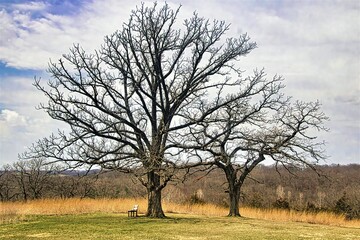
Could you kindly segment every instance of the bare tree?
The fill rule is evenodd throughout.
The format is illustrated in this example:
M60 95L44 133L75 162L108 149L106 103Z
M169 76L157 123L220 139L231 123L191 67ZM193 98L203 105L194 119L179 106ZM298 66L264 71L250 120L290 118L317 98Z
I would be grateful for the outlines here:
M164 216L161 204L161 191L173 177L178 162L182 160L181 150L175 140L182 132L195 126L224 106L244 97L244 92L237 89L241 87L241 72L235 64L241 56L248 54L256 45L244 34L237 38L221 39L230 26L221 21L210 21L200 17L195 13L191 18L184 21L182 27L176 28L176 21L180 8L174 11L166 4L160 8L156 3L151 7L141 6L132 11L129 22L123 24L122 29L107 37L100 50L88 55L79 45L75 45L70 52L56 63L51 62L48 70L52 78L45 87L38 78L34 85L47 96L49 103L40 105L52 118L67 123L70 127L70 133L62 132L40 140L20 157L44 157L66 163L73 167L94 166L134 173L147 189L148 197L147 216L158 217ZM226 98L220 97L229 90L233 91ZM209 103L204 110L204 102Z
M42 197L42 194L46 187L49 183L49 179L53 172L53 165L49 165L45 164L45 160L41 158L37 159L32 159L25 161L19 161L13 164L13 169L12 173L18 184L19 188L24 200L26 201L30 199L38 199Z
M15 199L16 199L19 194L17 190L17 186L14 182L13 171L12 167L9 165L4 165L0 171L0 201L9 201Z
M214 117L209 117L207 121L198 125L198 130L191 132L192 142L185 148L197 150L192 155L197 157L200 163L213 164L224 171L228 183L229 203L229 216L240 216L239 207L240 194L242 185L253 169L267 158L273 160L276 165L280 164L290 171L294 167L309 167L315 170L316 163L325 157L322 148L323 143L313 136L315 130L327 130L322 124L328 119L320 109L320 102L299 102L291 103L290 98L284 98L281 92L282 86L280 78L276 77L269 81L263 80L259 87L252 90L254 94L250 94L246 97L230 103L218 111ZM262 76L264 72L259 72L254 75Z

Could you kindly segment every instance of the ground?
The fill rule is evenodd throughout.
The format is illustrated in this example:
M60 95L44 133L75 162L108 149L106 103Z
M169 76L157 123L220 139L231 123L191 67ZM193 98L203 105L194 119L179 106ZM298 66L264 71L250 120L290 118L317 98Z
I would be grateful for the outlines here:
M156 239L160 240L177 239L195 239L199 240L206 239L305 239L360 239L360 228L343 227L293 222L284 222L243 218L219 217L208 217L200 215L178 214L168 214L168 218L164 219L154 219L142 217L134 218L129 218L124 214L112 214L99 213L95 214L59 215L43 216L45 215L33 216L29 216L24 220L13 223L0 224L0 239L130 239Z

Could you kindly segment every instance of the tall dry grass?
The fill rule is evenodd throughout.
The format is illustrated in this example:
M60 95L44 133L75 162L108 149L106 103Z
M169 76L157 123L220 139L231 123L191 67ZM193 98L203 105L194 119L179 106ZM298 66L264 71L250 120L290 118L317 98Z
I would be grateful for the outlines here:
M138 204L141 206L145 207L147 203L145 199L86 199L72 198L70 199L46 199L36 200L25 202L4 202L0 203L0 215L10 212L14 213L18 215L53 215L76 214L94 213L98 212L111 213L124 213L128 210L133 207L134 204ZM140 214L145 211L145 209L139 209Z
M98 213L125 213L136 204L140 205L139 214L145 214L147 205L147 199L83 199L73 198L71 199L46 199L23 202L0 202L0 223L12 222L21 220L32 215L56 215L75 214ZM326 212L314 213L291 211L272 209L267 209L241 208L241 212L244 217L277 221L290 221L311 223L342 226L353 227L360 227L360 220L346 220L344 216ZM188 204L178 204L164 201L163 206L164 211L168 213L178 213L196 215L215 216L217 217L226 216L228 212L227 208L222 207L211 204L194 205Z
M342 226L349 227L355 227L360 228L360 220L347 220L345 216L329 212L310 212L290 210L290 211L286 210L276 209L266 209L246 208L242 208L242 215L246 217L260 219L276 221L283 221L299 222L319 224L328 225Z

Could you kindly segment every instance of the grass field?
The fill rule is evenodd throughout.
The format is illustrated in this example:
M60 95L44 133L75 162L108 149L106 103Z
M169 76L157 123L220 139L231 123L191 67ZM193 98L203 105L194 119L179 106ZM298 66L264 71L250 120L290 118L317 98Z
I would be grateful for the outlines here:
M66 200L41 200L24 203L0 203L0 239L356 239L360 239L360 226L359 221L346 221L343 217L330 214L309 214L275 210L270 211L242 208L244 218L235 218L225 217L227 209L211 205L182 205L170 203L164 203L164 209L167 215L167 219L152 219L143 217L135 218L128 218L126 212L135 203L140 204L140 215L144 214L146 207L146 199L103 199L99 200L85 199L68 199Z
M175 214L168 214L168 218L164 219L151 219L143 217L135 218L129 218L124 214L107 214L100 213L96 214L64 215L56 216L52 215L48 216L41 215L37 216L33 216L26 220L16 223L0 225L0 239L158 239L160 240L165 239L233 239L360 239L360 228L348 228L304 223L284 222L243 218L215 217L208 217L201 215Z

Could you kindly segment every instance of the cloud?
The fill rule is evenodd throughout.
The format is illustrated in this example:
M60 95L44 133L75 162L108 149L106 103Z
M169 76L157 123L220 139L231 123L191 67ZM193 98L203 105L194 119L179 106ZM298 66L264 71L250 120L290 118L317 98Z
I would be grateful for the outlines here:
M6 109L2 109L0 113L0 122L1 122L9 126L14 127L21 126L25 126L26 124L26 120L24 116L22 116L18 113L17 112ZM3 129L2 127L1 129Z
M357 92L353 91L353 93L349 93L349 95L347 96L339 96L335 97L335 101L344 102L342 103L352 104L360 107L360 91L358 90Z
M30 137L32 134L32 142L36 141L38 138L47 136L58 129L65 129L66 125L60 122L51 119L45 111L36 109L42 103L47 103L47 98L32 85L33 80L33 76L25 77L6 77L2 78L0 97L1 115L0 114L1 128L4 129L13 129L9 132L12 132L15 138L18 134L22 136L26 135ZM45 73L38 72L38 74L43 76L45 79L49 76ZM43 84L46 85L46 79Z
M23 77L11 76L13 77L3 77L1 80L0 103L8 108L21 113L31 114L35 108L36 104L29 107L30 104L38 103L46 101L43 95L39 92L32 86L33 76Z
M7 109L2 109L0 112L0 136L1 134L0 143L0 163L2 164L10 162L9 160L13 160L16 159L17 153L24 150L19 146L19 143L23 143L22 139L21 134L24 134L27 125L27 121L26 117L18 113L18 112Z
M17 155L25 151L33 143L39 139L49 136L52 132L56 132L58 128L66 131L67 127L65 124L53 120L43 111L34 109L41 102L47 102L43 95L38 92L35 88L31 86L31 77L27 78L21 78L11 77L0 79L4 82L1 85L0 104L1 108L0 113L0 165L11 163L17 160Z
M34 19L27 13L15 11L9 12L2 10L0 17L0 21L6 21L7 23L4 28L3 33L3 41L1 42L0 49L1 53L0 58L8 66L17 68L34 69L41 69L45 68L49 58L58 58L63 50L65 50L63 44L66 44L67 48L71 43L73 38L63 33L63 32L60 28L56 28L57 23L46 18Z
M108 0L107 2L97 1L90 2L79 9L77 15L53 14L50 12L43 12L41 16L32 17L32 11L37 10L45 10L50 7L44 3L17 4L8 9L1 10L0 15L0 22L4 22L3 26L0 31L3 40L0 43L0 61L5 62L7 66L18 68L33 69L45 69L50 58L55 61L60 58L62 54L67 53L69 48L75 43L81 43L84 48L92 51L100 46L105 35L111 34L117 29L119 29L123 22L127 20L130 10L136 4L130 4L123 1Z
M0 22L2 23L2 27L0 29L0 35L2 36L0 39L0 47L8 45L10 40L16 37L16 28L13 23L14 21L10 15L4 10L0 10ZM7 59L2 59L5 60Z
M26 11L42 11L46 10L49 5L47 3L39 1L35 2L36 1L33 1L29 2L16 4L12 4L12 7L17 10Z

